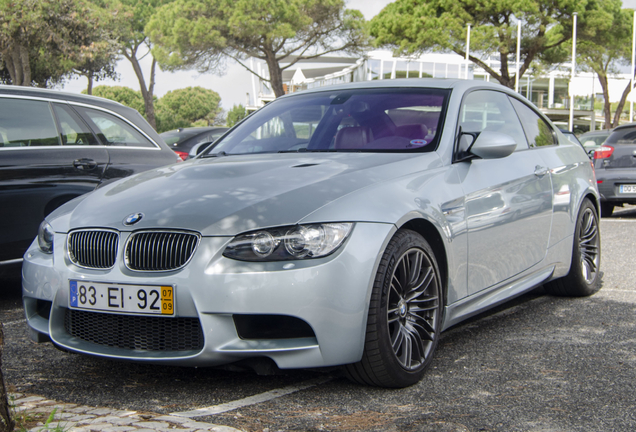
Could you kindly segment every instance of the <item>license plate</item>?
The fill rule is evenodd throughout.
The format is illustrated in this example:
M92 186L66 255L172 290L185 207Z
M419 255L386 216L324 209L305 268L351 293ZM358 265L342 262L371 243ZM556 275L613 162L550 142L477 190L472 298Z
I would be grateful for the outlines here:
M619 188L620 193L636 193L636 185L620 185Z
M174 315L174 286L155 286L93 282L71 280L69 303L71 308L119 312L151 314Z

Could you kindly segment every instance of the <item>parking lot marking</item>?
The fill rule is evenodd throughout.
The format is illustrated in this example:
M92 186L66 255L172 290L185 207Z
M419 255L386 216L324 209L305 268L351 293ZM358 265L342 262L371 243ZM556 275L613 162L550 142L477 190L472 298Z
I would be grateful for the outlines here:
M264 402L302 390L323 384L333 379L332 377L322 377L317 379L306 381L295 385L291 385L283 388L273 390L245 398L230 402L214 406L207 407L184 412L171 413L170 415L189 418L206 416L218 414L230 411L244 407Z

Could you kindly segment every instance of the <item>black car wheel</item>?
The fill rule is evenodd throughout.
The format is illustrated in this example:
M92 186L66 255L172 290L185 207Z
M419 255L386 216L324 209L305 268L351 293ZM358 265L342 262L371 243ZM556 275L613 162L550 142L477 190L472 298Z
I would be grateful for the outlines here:
M595 208L589 200L585 199L578 214L574 237L571 267L569 273L564 277L547 283L544 287L550 294L566 296L588 296L599 290L601 285L601 279L599 270L601 257L601 242L598 216Z
M365 345L362 361L345 367L348 378L363 384L399 388L415 384L420 380L431 361L438 342L441 329L443 310L443 292L440 275L435 256L430 246L422 236L412 231L402 230L397 233L389 243L383 255L375 280L369 308Z

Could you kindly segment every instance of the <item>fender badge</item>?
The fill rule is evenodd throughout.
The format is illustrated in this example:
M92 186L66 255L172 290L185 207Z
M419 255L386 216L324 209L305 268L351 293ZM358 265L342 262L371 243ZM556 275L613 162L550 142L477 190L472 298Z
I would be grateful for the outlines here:
M138 222L144 217L143 213L135 213L128 216L124 219L123 224L127 226L136 224Z

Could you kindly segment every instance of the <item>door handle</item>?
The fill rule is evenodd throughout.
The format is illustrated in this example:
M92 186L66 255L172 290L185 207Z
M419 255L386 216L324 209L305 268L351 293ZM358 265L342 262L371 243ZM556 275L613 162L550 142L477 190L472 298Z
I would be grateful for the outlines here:
M548 173L549 171L547 167L544 167L537 165L534 172L535 176L540 177L542 177Z
M97 163L92 159L86 158L81 158L83 159L78 159L73 161L73 166L78 169L85 170L91 170L96 168L97 167Z

